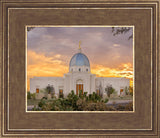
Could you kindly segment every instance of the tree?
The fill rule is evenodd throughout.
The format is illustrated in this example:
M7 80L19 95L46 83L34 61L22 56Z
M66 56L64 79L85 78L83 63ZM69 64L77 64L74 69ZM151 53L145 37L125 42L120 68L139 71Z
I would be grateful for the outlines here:
M114 88L113 89L112 85L107 85L105 89L105 91L108 97L110 97L111 94L116 92Z
M133 86L129 86L129 91L131 96L133 96Z
M36 27L27 27L27 30L28 32L35 28Z
M112 32L114 37L115 36L121 34L125 34L131 31L133 29L130 27L112 27ZM132 39L133 37L133 32L128 38L128 40Z
M125 94L128 95L129 95L129 87L126 86L125 89Z
M48 87L47 85L46 89L49 95L50 94L54 94L54 88L51 84L51 87L48 83Z

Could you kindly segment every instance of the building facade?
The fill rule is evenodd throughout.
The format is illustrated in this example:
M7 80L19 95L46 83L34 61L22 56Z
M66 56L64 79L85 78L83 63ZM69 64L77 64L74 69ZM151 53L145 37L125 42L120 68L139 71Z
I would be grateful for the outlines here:
M98 93L98 94L103 96L106 92L105 93L107 85L108 86L112 86L116 91L118 95L124 95L124 91L125 87L129 87L130 81L129 79L118 77L96 77L96 74L92 74L91 72L89 59L88 59L86 55L81 52L81 48L80 47L78 53L74 54L70 61L69 66L69 72L62 77L34 77L30 79L30 92L33 93L39 93L41 89L43 89L47 87L48 86L52 87L53 90L56 95L58 95L62 94L65 96L67 96L73 89L75 93L78 94L81 89L82 93L87 92L90 94L94 92Z

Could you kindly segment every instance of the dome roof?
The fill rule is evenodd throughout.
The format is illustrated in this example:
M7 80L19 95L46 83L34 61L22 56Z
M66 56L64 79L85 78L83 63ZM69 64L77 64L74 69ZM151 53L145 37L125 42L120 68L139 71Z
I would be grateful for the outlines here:
M71 58L70 63L70 67L73 66L86 66L90 67L90 64L88 59L87 56L80 52L78 53L77 53Z

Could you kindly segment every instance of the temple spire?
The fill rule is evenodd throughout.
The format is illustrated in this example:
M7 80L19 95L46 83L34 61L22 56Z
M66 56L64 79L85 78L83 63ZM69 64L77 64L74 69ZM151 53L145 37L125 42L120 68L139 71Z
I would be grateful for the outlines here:
M81 47L80 44L81 46L81 41L79 41L79 52L81 52Z

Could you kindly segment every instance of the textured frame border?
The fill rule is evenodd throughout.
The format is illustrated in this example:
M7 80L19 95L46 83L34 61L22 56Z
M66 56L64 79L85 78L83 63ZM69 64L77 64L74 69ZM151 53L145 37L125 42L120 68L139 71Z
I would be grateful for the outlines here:
M154 43L156 46L156 74L156 97L157 101L156 99L157 104L156 104L157 106L156 111L157 115L156 113L157 126L158 126L158 84L159 84L158 81L157 76L158 78L158 64L159 66L158 61L159 61L158 58L158 38L159 40L158 36L158 32L157 30L159 29L158 26L158 17L159 19L158 12L158 7L159 3L156 2L152 3L151 1L151 4L155 4L156 5L156 34L154 34L155 36L155 40L156 38L155 42L153 42L151 40L152 46L153 44ZM4 111L5 105L4 107L5 103L4 98L3 96L2 99L3 102L1 107L2 107L1 113L3 113L1 116L2 118L2 130L1 128L2 132L2 135L5 136L21 136L19 135L23 136L32 135L32 136L37 135L49 135L47 136L52 135L63 135L61 134L5 134L4 130L5 126L4 122L5 118L4 117L6 113L5 114ZM2 53L3 52L2 56L3 54L2 60L3 58L2 64L3 62L3 68L1 72L2 75L1 79L2 77L2 84L3 84L2 88L2 92L3 92L0 96L3 95L4 97L4 62L5 64L4 57L5 54L3 50ZM2 8L4 3L7 3L2 1L0 4ZM157 128L157 130L155 135L154 136L159 136L158 135L158 127ZM3 33L4 29L4 25L2 22L2 25L1 25L3 29L2 30ZM127 2L123 3L123 2L119 4L128 4ZM3 37L3 42L5 41L4 38L4 34L2 35ZM3 45L2 43L3 49L4 51L4 43ZM66 136L68 135L72 135L70 134L65 134ZM144 4L145 2L143 3L137 3L140 4ZM3 21L5 17L4 16L3 14ZM109 2L108 2L104 4L109 4ZM80 134L83 135L87 135L85 134ZM8 121L8 125L9 127L9 123ZM132 5L134 3L133 1ZM70 4L68 3L67 3L65 4ZM100 135L98 134L97 134L95 135ZM9 35L8 38L9 40ZM9 113L9 108L8 111ZM151 130L153 129L152 127ZM112 4L114 4L113 2ZM153 118L152 120L154 120ZM74 133L73 135L75 135ZM77 135L79 135L78 133ZM151 135L153 136L153 134ZM148 2L147 3L148 5ZM9 64L8 65L9 67ZM152 110L152 107L151 108Z

